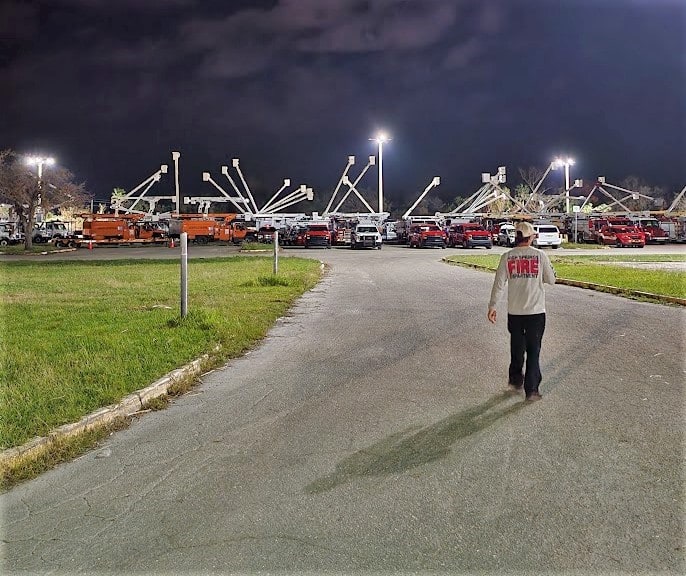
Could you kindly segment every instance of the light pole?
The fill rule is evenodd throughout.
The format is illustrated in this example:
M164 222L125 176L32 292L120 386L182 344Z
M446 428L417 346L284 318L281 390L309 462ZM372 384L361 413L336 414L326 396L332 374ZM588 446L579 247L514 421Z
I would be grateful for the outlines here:
M565 159L561 158L556 158L553 164L555 168L564 166L565 170L565 197L566 201L565 208L565 213L569 213L570 209L570 197L569 199L570 182L569 167L575 164L575 160L569 157Z
M371 138L368 140L377 142L378 146L378 158L379 162L378 171L378 210L379 214L383 212L383 144L392 140L383 132L378 132L375 138Z
M51 157L30 156L26 158L26 163L30 166L37 166L38 186L38 200L37 204L39 207L42 203L41 190L42 192L42 183L43 167L44 165L51 166L55 164L55 159Z
M40 186L42 178L43 168L44 165L51 166L55 164L55 159L51 157L44 157L32 156L26 158L26 163L31 166L37 166L38 181Z

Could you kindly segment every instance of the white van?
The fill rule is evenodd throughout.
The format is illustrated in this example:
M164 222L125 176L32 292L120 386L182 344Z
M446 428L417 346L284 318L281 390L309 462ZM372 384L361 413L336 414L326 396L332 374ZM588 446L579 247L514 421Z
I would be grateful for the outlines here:
M558 227L552 224L532 224L536 235L532 245L535 247L542 248L548 246L552 247L553 249L557 249L561 245L562 241Z

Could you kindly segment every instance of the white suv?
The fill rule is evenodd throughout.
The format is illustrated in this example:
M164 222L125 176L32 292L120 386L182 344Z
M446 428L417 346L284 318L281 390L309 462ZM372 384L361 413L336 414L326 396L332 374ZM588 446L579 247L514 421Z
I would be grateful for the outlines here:
M556 225L548 224L534 224L533 227L536 233L536 236L533 242L533 246L541 248L547 246L549 246L555 249L559 248L562 242L559 230Z

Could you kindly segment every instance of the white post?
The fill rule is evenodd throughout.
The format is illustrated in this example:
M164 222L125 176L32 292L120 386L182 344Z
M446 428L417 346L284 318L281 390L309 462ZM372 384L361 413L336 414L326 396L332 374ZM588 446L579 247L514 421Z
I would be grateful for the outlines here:
M273 271L274 275L278 275L278 256L279 242L278 237L279 239L279 233L277 229L274 233L273 241L274 251Z
M383 212L383 139L379 137L378 144L379 166L378 178L379 180L378 189L378 212L381 213Z
M569 179L569 168L570 164L569 159L565 164L565 180L566 202L566 213L568 214L570 210L570 199L569 192L570 188Z
M181 302L181 318L186 318L188 305L188 269L187 265L188 247L188 234L184 232L180 234L181 250L181 288L180 292Z
M172 151L172 156L174 164L175 174L175 196L176 212L178 216L180 213L180 200L179 177L179 164L180 152Z

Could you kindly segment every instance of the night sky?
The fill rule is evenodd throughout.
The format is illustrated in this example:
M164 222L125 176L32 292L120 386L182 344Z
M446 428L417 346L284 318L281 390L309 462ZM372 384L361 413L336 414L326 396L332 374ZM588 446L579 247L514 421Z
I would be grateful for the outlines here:
M351 154L357 157L356 175L377 147L368 140L381 127L393 138L384 148L384 194L397 204L413 200L436 175L443 181L434 193L447 200L475 192L484 173L506 164L511 186L519 181L517 168L546 167L557 153L577 159L570 176L589 181L602 174L615 184L631 174L678 193L686 181L686 0L226 0L7 0L0 4L0 148L54 155L98 199L108 199L114 186L130 190L167 162L172 167L171 150L180 150L183 195L215 194L200 175L207 170L221 183L220 167L236 156L254 193L265 201L287 178L313 187L316 195L329 198ZM376 170L370 170L360 187L376 191ZM173 177L166 177L153 191L172 193ZM563 175L555 171L550 185L562 185Z

